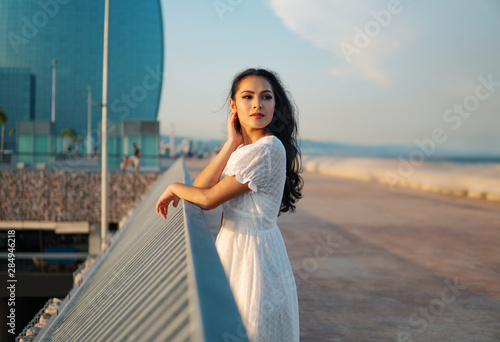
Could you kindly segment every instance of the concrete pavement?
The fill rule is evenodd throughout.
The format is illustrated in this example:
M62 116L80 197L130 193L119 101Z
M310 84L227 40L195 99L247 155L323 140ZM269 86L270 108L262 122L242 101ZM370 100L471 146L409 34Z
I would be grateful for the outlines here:
M343 179L311 173L304 173L304 198L299 202L296 214L281 214L278 222L284 238L297 282L300 308L301 341L436 341L473 342L500 341L500 206L497 202L451 196L401 188L392 191L387 185ZM205 214L215 235L220 221L220 208ZM207 164L205 160L186 160L187 165L193 177Z

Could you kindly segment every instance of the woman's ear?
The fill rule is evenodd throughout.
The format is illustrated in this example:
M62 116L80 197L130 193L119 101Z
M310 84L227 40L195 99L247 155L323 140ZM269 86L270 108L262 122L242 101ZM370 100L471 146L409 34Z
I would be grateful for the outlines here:
M231 98L230 97L229 101L231 112L236 112L236 105L235 101Z

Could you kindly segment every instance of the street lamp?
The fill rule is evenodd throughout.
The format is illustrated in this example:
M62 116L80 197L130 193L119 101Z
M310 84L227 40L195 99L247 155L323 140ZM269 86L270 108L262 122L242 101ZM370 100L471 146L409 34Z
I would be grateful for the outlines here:
M51 116L51 120L53 124L55 121L55 107L56 87L56 68L57 60L55 59L53 59L51 63L52 69L52 101Z
M108 57L108 43L109 21L109 0L105 0L104 32L103 61L103 73L102 106L102 137L101 156L102 160L101 181L101 251L105 249L106 244L107 226L108 222L107 218L108 196L107 162L107 91Z
M89 158L91 158L91 108L92 104L91 89L91 85L89 85L88 88L88 101L87 130L87 153L89 154Z

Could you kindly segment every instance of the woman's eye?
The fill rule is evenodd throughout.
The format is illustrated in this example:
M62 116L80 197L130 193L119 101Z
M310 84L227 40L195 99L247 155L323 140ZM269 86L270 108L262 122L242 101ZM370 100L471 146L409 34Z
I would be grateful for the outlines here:
M250 95L246 95L242 97L245 99L250 99L253 97Z
M267 96L263 96L263 99L270 100L268 99L272 99L272 96L266 95Z

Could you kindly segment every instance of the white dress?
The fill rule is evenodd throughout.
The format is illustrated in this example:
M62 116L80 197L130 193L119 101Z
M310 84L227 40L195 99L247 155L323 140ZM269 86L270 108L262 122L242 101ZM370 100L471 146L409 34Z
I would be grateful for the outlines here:
M247 183L251 190L223 204L223 222L216 240L216 246L223 266L227 276L249 338L250 342L292 342L299 341L299 318L297 294L295 280L282 236L277 224L277 219L282 198L286 174L286 156L284 147L279 139L274 136L265 136L252 144L242 145L231 154L222 175L235 176L240 183Z

